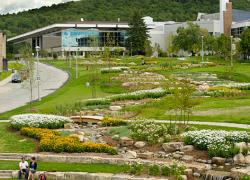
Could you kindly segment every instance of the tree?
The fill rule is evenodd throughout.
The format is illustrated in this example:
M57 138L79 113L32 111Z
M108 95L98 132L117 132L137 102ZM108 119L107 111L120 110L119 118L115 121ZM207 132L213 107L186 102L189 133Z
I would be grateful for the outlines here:
M230 37L225 35L226 34L221 34L216 40L216 54L221 57L223 57L225 59L229 59L229 58L231 54L231 42Z
M208 34L206 30L200 28L198 25L191 22L188 22L188 26L185 28L181 27L177 29L177 34L174 38L173 43L173 47L174 45L175 49L182 49L182 50L190 52L194 55L198 52L199 52L201 48L202 36L206 37Z
M129 22L130 29L128 31L128 37L126 45L127 49L131 51L132 49L133 54L137 55L140 54L145 54L146 49L149 37L148 30L146 25L142 18L141 13L140 15L139 11L135 11Z
M250 59L250 28L247 29L241 33L240 38L241 39L240 44L240 48L239 48L241 53L243 54L245 60L246 59Z

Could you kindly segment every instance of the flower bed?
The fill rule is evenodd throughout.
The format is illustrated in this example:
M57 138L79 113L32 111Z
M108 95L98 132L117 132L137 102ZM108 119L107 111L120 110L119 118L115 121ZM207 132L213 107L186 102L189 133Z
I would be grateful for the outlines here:
M130 68L128 67L113 67L109 68L105 68L101 69L101 73L116 73L124 71L124 70L128 70Z
M209 90L204 92L203 95L207 96L218 97L231 97L242 96L246 95L245 93L240 90L236 89L234 89L226 87L216 86L218 87L210 87Z
M20 129L23 127L32 127L43 128L54 129L61 128L63 127L65 123L69 123L73 121L72 120L66 117L60 116L51 115L37 114L24 114L20 115L13 116L10 118L11 122L10 121L11 127L12 127L16 129Z
M243 90L250 90L250 83L230 83L226 84L222 84L218 86L221 86L229 88L233 88Z
M102 122L102 125L105 126L122 126L127 125L127 122L123 120L113 118L109 117L105 117Z
M149 121L138 121L140 122L135 122L130 124L129 128L131 131L131 135L134 139L139 140L145 141L149 143L150 144L154 144L159 143L166 142L170 141L171 137L171 136L169 133L170 128L168 125L164 124L159 124Z
M22 128L21 130L21 134L30 137L40 140L40 150L46 152L53 152L60 153L65 152L74 153L89 152L102 153L117 154L117 151L112 147L108 145L104 144L98 144L91 142L86 142L84 143L80 142L79 138L77 137L61 137L58 132L52 130L46 129L37 128L33 128L27 127L29 128Z
M216 156L227 157L231 157L235 154L237 154L238 150L234 148L234 143L241 142L248 142L249 140L249 135L244 131L227 131L205 130L201 130L199 131L193 131L185 132L183 135L185 144L189 145L193 145L197 148L201 150L208 150L208 153L210 157Z

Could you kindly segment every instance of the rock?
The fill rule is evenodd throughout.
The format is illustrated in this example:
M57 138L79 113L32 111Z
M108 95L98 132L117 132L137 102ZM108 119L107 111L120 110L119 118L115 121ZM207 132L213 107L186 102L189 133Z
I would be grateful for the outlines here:
M119 111L123 108L120 106L111 106L110 105L109 110L114 111Z
M182 142L172 142L168 143L165 143L162 145L163 149L167 152L172 152L180 150L183 146L185 144Z
M242 153L235 155L233 159L235 164L244 164L246 162L245 159L245 158Z
M180 154L173 154L173 158L178 159L182 158L182 155Z
M248 147L246 143L245 142L241 142L239 143L235 143L235 147L240 149L240 153L242 153L244 149L247 149Z
M134 143L133 139L126 137L122 137L121 139L120 137L120 142L121 146L126 146L124 147L128 146L132 146Z
M180 176L182 180L188 180L188 177L186 175L182 175Z
M183 147L180 149L180 151L185 152L189 152L194 150L194 146L190 145L187 145Z
M73 129L75 125L72 123L68 123L64 124L64 129Z
M194 157L189 155L185 155L180 159L188 163L190 163L194 161Z
M149 151L142 153L138 153L138 157L142 159L152 159L154 157L154 153L152 152L147 152Z
M200 173L195 172L194 174L193 172L193 176L196 177L200 177L201 176Z
M90 139L82 135L78 135L78 137L81 143L82 142L89 142L90 140Z
M205 166L205 170L211 170L212 169L212 165L210 164L204 164Z
M225 158L217 157L213 157L212 159L212 163L218 165L225 165L226 158L225 160Z
M135 143L134 146L139 149L145 147L146 143L142 141L139 141Z
M245 158L245 162L246 164L250 164L250 155L247 155Z
M126 152L124 156L124 158L130 159L134 159L137 158L137 153L134 151L130 151L130 150Z
M189 178L192 178L193 174L193 170L191 169L186 169L185 168L184 173L187 177L187 178L191 179Z

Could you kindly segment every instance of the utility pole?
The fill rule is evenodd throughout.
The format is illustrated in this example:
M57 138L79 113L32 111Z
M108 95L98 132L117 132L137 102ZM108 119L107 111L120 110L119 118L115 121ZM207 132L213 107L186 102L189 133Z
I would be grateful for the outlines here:
M204 36L201 36L202 40L202 63L204 63Z
M38 95L38 101L41 101L40 92L40 81L39 66L39 52L40 48L41 47L37 46L34 48L36 49L36 53L37 65L37 78L38 92L37 91Z

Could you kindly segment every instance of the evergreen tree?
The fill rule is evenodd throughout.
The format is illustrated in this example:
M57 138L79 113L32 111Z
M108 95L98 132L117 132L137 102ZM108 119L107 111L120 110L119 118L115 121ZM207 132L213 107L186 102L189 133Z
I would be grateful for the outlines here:
M130 20L129 24L130 28L128 31L128 37L126 45L127 49L133 52L133 55L144 54L145 54L145 49L149 36L147 27L141 16L140 12L137 11L136 10Z
M246 59L250 58L249 55L250 57L250 28L247 29L241 33L240 37L241 41L240 42L240 52L244 55L244 59Z

